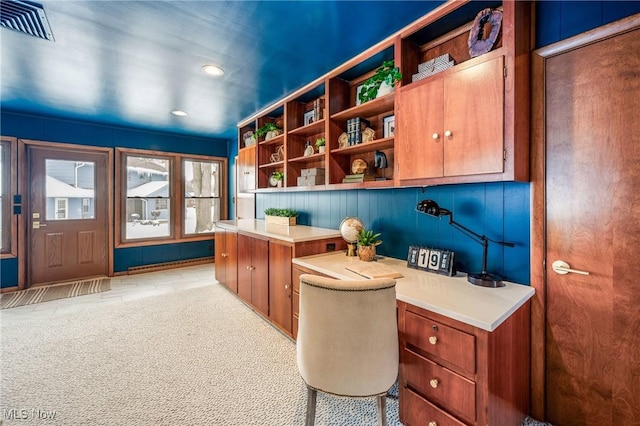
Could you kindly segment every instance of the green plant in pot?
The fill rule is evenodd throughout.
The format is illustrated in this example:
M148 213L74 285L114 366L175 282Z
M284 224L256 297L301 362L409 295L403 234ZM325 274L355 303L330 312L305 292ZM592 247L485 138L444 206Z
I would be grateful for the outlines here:
M367 261L374 261L376 254L376 247L382 243L382 240L379 239L382 233L376 233L372 230L367 230L363 228L359 232L357 236L358 255L360 260Z
M269 180L271 185L280 187L281 186L284 179L284 172L277 170L276 170L271 173Z
M323 151L324 153L325 142L325 138L323 137L321 137L317 139L316 138L315 145L318 149L318 152L322 153Z
M398 67L394 66L394 61L388 60L389 61L384 61L380 67L376 69L374 75L367 79L363 84L358 95L360 103L364 103L377 97L381 86L384 82L389 88L395 87L396 83L402 79L402 75L400 72Z
M264 210L265 216L265 221L267 226L273 225L282 226L291 226L296 225L297 218L299 214L296 210L284 208L268 208Z
M270 122L265 124L261 127L256 130L254 134L255 138L257 139L265 135L265 141L280 134L281 130L274 122Z

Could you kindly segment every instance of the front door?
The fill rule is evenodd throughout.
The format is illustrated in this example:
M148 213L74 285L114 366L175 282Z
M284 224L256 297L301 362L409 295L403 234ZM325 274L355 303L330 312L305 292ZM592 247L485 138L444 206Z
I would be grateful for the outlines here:
M27 225L28 251L27 279L30 286L97 276L108 275L108 187L108 152L54 146L27 145L29 204Z
M631 31L548 58L545 63L546 171L546 374L546 419L555 425L640 425L640 54L640 29ZM564 270L552 264L563 260Z

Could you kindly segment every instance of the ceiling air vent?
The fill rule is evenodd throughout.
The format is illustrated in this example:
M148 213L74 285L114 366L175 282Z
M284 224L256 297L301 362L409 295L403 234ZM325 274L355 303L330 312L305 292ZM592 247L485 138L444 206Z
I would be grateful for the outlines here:
M1 23L2 27L12 29L18 31L40 38L48 40L54 40L43 6L37 3L24 0L0 0L0 7Z

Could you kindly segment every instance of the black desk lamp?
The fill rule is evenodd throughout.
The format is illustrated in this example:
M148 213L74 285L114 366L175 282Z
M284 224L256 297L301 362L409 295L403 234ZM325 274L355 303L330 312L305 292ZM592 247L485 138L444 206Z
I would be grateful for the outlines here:
M449 209L440 208L436 202L432 200L424 200L419 202L416 209L421 212L434 217L449 216L449 224L457 229L483 246L482 272L474 274L468 274L468 281L475 285L486 287L504 287L505 285L500 277L488 273L486 269L488 244L489 241L505 246L514 247L513 243L492 240L483 235L480 235L454 221L452 213Z

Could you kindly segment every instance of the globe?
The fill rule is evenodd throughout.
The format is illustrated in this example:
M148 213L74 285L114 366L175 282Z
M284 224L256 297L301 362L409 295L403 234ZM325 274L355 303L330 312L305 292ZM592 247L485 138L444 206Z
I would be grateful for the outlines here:
M357 241L357 236L360 231L364 228L364 225L360 219L356 217L346 217L341 223L339 229L341 233L344 240L348 243L353 243Z

